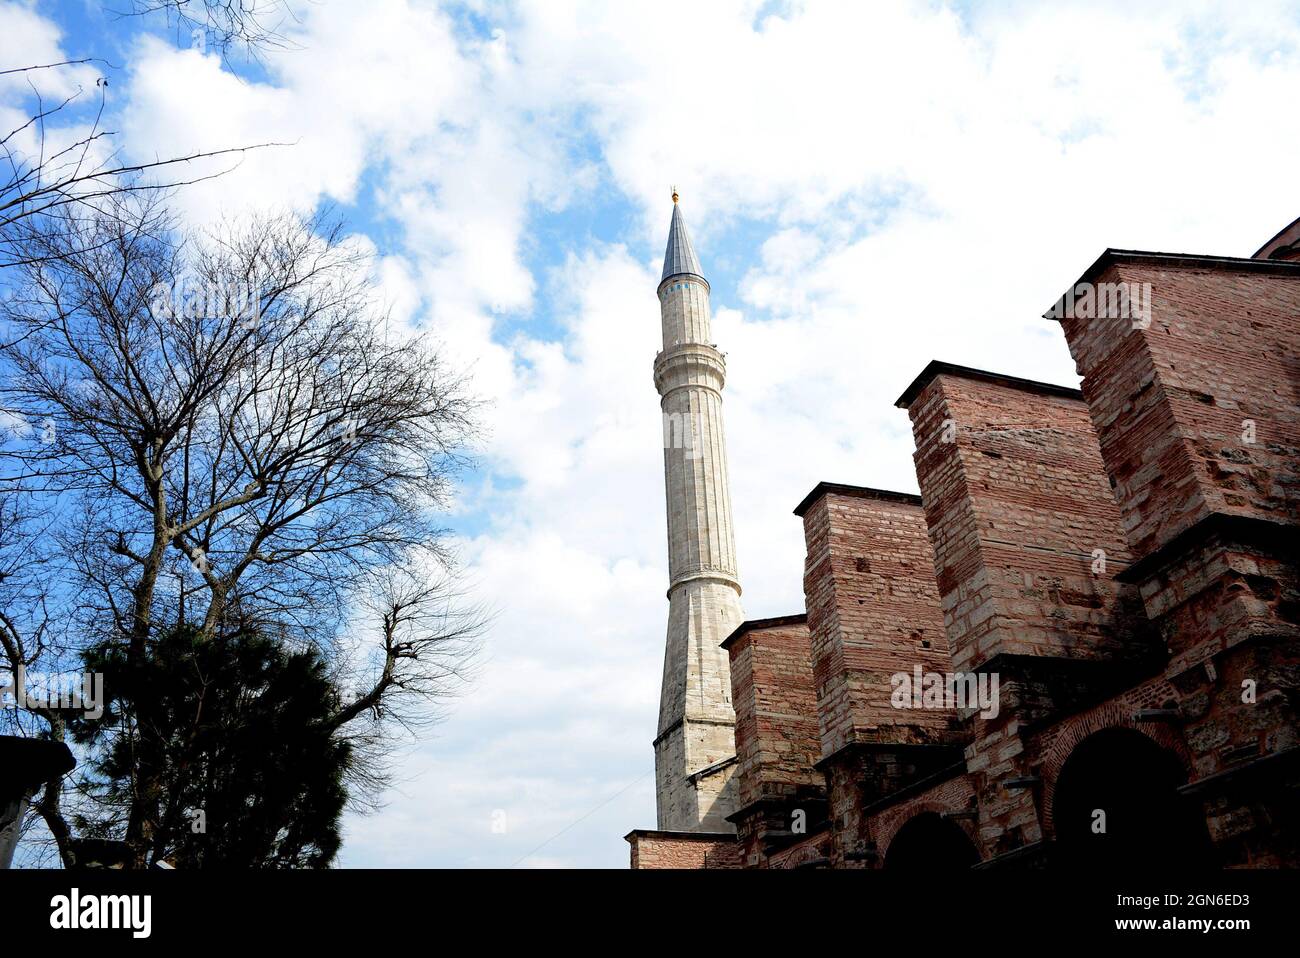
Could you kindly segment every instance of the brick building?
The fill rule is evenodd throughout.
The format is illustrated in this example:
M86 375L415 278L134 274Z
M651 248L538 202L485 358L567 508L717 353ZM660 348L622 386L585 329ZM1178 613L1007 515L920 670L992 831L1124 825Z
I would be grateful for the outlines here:
M1046 316L1062 328L1082 379L1082 391L939 362L930 362L896 402L912 418L919 496L823 481L795 508L805 531L805 614L741 622L720 645L729 657L736 757L711 764L728 769L726 824L630 833L632 867L887 868L1045 867L1138 861L1233 867L1300 866L1300 267L1299 219L1248 259L1106 250Z

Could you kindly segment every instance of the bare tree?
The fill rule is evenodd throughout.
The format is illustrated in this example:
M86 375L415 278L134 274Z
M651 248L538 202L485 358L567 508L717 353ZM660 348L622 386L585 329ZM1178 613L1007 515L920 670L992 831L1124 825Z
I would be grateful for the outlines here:
M0 267L19 264L31 253L30 234L64 225L64 219L53 215L74 204L95 207L100 199L131 192L159 192L217 177L229 171L246 152L275 144L261 144L193 152L181 156L137 162L126 162L112 143L116 133L103 127L109 79L101 75L95 81L93 113L85 124L70 123L59 131L63 138L53 136L51 125L56 119L67 119L86 91L73 77L74 91L47 102L36 81L51 72L64 73L100 60L88 58L0 70L0 77L21 76L27 83L36 106L26 121L0 137Z
M162 13L179 34L202 39L204 46L216 49L224 56L233 48L241 48L254 58L266 50L282 49L291 45L285 33L286 24L297 21L295 5L287 0L132 0L127 15L140 16Z
M58 511L52 535L77 584L63 599L80 635L114 637L132 657L147 656L157 629L193 624L204 637L243 627L317 644L338 670L340 684L361 683L329 722L337 734L353 736L374 759L356 784L362 796L383 782L382 743L434 715L428 705L458 683L482 618L458 599L446 574L452 567L438 520L472 434L474 405L464 384L423 335L392 336L373 303L366 262L336 222L285 215L225 226L207 235L177 238L156 202L131 194L106 198L104 210L61 212L61 228L27 235L20 282L0 309L15 338L6 355L5 407L22 422L44 425L8 457L22 473L24 494ZM165 853L166 838L158 829L164 803L149 747L151 716L140 714L130 728L141 744L125 834L139 866ZM56 838L68 830L55 805L40 806Z

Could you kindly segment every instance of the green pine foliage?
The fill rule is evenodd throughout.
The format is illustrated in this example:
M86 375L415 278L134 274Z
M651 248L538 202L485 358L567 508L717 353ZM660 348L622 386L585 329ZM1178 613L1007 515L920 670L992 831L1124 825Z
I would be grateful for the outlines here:
M260 633L244 631L203 641L192 627L163 631L132 667L122 645L102 644L87 652L87 669L105 674L106 708L99 720L84 720L75 731L78 739L92 748L94 772L103 798L116 805L128 801L141 749L156 750L160 769L161 824L151 843L153 860L165 858L179 868L318 868L330 865L340 846L340 818L348 797L343 779L352 759L350 746L334 736L326 720L338 709L338 695L316 650L293 651Z

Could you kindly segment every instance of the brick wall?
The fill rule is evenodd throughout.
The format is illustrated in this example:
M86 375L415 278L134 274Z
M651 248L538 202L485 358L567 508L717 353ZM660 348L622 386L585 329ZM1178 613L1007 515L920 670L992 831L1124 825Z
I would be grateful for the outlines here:
M1006 781L1032 778L1035 755L1027 738L1033 727L1105 698L1114 690L1158 668L1160 654L1135 587L1116 578L1132 561L1086 404L1076 390L932 362L899 400L913 419L918 481L922 491L954 670L985 670L999 676L999 714L991 718L965 712L970 738L964 757L978 800L977 834L983 859L1030 849L1044 838L1040 798L1031 788L1007 788Z
M783 869L824 868L830 865L831 834L827 829L817 834L810 835L802 840L772 855L765 866L772 869Z
M634 867L880 867L897 831L918 814L935 812L959 823L986 864L1013 867L1051 862L1057 780L1066 761L1089 736L1114 727L1138 731L1175 756L1188 774L1182 797L1200 805L1218 862L1230 866L1295 866L1300 854L1300 574L1295 547L1300 501L1300 264L1108 252L1084 280L1152 284L1152 316L1148 327L1067 318L1062 322L1084 383L1084 392L933 362L899 401L913 417L918 479L925 498L822 483L795 510L804 520L806 626L791 622L728 639L737 712L737 785L749 806L736 815L738 842L720 836L632 833ZM924 671L986 670L1001 675L998 717L940 709L900 710L890 704L890 676L920 664ZM787 830L793 801L824 802L824 819L802 836ZM1254 442L1244 439L1242 419L1253 420Z
M805 588L819 716L823 772L826 777L833 836L831 855L834 867L870 867L874 860L864 809L889 792L958 760L963 736L952 709L899 709L891 703L895 673L951 671L923 510L917 496L872 489L822 483L795 510L803 518L806 538Z
M803 517L807 550L804 582L819 712L822 757L827 757L852 743L889 744L951 743L956 740L952 712L945 710L898 710L891 705L891 676L898 672L911 673L918 663L926 671L948 672L950 664L923 510L918 497L867 488L822 484L795 512Z
M927 789L902 798L897 802L875 812L870 817L869 827L882 865L887 857L890 844L901 827L918 814L933 813L949 817L960 826L978 849L979 845L975 822L976 797L970 776L959 775L940 782Z
M814 766L819 756L818 720L805 615L745 622L722 644L730 655L733 696L736 711L737 809L730 819L736 826L742 860L746 867L767 867L768 858L817 828L825 818L825 779Z
M738 848L734 835L711 835L643 830L636 830L624 837L630 843L631 869L697 869L710 868L733 869L741 867Z
M736 717L736 746L738 785L738 810L762 799L783 798L792 795L801 787L823 788L825 779L813 767L819 755L817 712L810 654L810 637L804 615L744 623L723 645L730 653L732 690Z
M1214 511L1294 524L1300 516L1300 373L1295 346L1300 334L1300 264L1112 254L1083 278L1094 283L1149 283L1153 294L1150 322L1144 329L1125 319L1064 318L1061 322L1082 379L1105 458L1111 469L1133 553L1145 557ZM1254 421L1254 442L1243 442L1244 420Z
M915 463L924 501L948 639L956 669L974 670L998 655L1050 656L1071 659L1139 657L1149 653L1145 621L1135 590L1114 577L1132 561L1086 405L1076 391L932 363L899 401L911 414L916 445Z
M1067 316L1061 322L1083 381L1108 471L1112 477L1136 564L1123 574L1137 585L1170 657L1164 672L1174 692L1180 733L1191 755L1191 790L1201 800L1222 862L1239 865L1295 862L1300 837L1294 799L1300 743L1300 564L1295 560L1300 521L1300 373L1295 350L1300 337L1300 263L1107 252L1083 278L1082 282L1151 284L1150 322Z

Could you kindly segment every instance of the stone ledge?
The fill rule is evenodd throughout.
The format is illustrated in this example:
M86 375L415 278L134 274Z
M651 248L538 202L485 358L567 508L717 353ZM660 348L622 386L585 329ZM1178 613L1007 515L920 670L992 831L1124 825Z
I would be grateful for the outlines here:
M895 407L907 409L931 381L938 376L945 375L986 382L1014 389L1084 401L1080 389L1012 376L937 360L932 360L903 392L895 403Z
M1296 527L1292 524L1258 516L1219 512L1212 512L1176 534L1153 551L1135 561L1115 576L1116 581L1137 584L1162 570L1179 559L1182 555L1217 535L1233 543L1275 549L1285 549L1290 547L1292 537L1296 536Z
M733 764L737 761L737 757L733 755L686 775L686 781L693 784L705 777L720 771L725 768Z
M643 829L633 829L623 838L630 842L635 838L643 838L700 841L711 842L733 842L737 839L734 833L701 832L690 832Z
M1080 284L1090 283L1108 267L1115 264L1167 265L1193 268L1280 274L1300 277L1300 263L1284 260L1231 257L1194 254L1181 254L1108 248L1098 257L1069 289L1073 289ZM1065 297L1061 297L1043 315L1044 320L1059 321L1057 310ZM1280 238L1280 233L1269 244ZM1267 248L1268 243L1259 252Z
M725 639L720 643L720 647L729 650L732 644L748 632L791 625L806 624L807 620L806 612L784 616L761 619L747 620L743 622Z
M832 494L858 498L864 498L903 503L920 507L922 503L920 495L889 490L823 481L817 484L794 509L794 515L802 517L814 503L825 495Z

